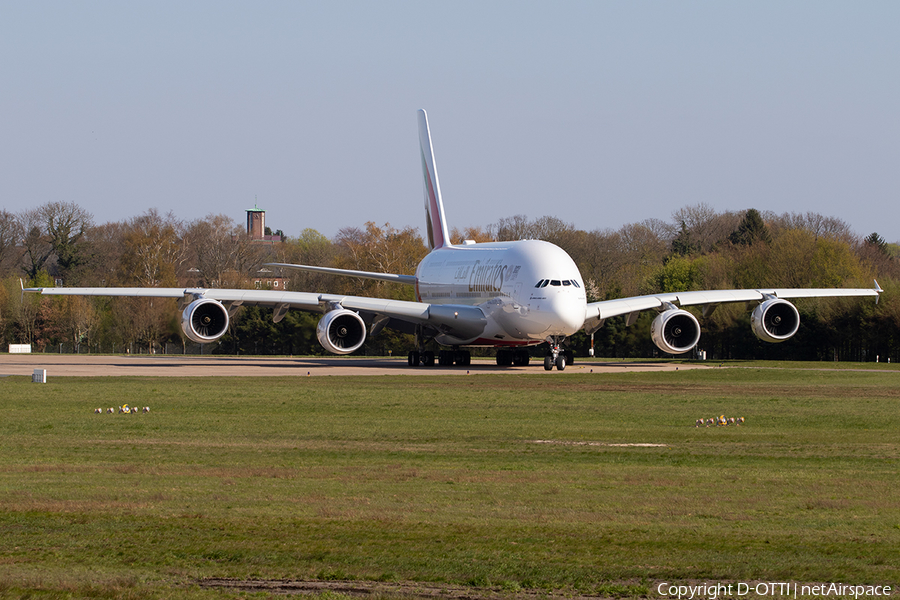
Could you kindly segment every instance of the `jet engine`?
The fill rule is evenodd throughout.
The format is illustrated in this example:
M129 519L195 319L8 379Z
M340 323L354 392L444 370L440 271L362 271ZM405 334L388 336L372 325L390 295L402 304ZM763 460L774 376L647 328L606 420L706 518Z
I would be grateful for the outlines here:
M792 337L798 330L800 322L799 313L793 304L782 299L770 298L760 304L751 314L751 325L753 333L761 340L774 343L784 341Z
M183 310L181 322L182 329L188 339L196 343L205 343L217 341L228 330L229 318L227 310L218 300L201 298L193 301Z
M651 337L654 344L662 351L673 354L681 354L689 351L696 346L700 338L700 325L696 318L690 313L684 310L672 308L661 313L655 318L651 325Z
M320 343L325 349L334 354L349 354L361 347L366 337L366 326L362 318L355 312L345 309L338 309L327 312L318 323L317 330L317 336Z

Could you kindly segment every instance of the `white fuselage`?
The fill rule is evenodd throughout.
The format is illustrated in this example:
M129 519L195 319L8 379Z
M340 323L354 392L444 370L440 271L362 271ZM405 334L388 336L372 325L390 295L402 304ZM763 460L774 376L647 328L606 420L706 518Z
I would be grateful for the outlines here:
M433 250L418 266L416 291L419 301L434 304L472 305L480 307L489 321L481 335L467 340L439 334L436 339L440 344L457 345L512 346L537 344L555 337L571 335L582 328L585 319L586 297L583 280L577 266L566 252L551 243L534 240L449 246Z

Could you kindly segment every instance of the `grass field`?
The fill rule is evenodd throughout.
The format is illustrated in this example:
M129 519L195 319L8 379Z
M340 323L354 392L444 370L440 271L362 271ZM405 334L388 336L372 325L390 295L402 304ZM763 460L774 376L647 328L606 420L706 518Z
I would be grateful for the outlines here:
M748 365L744 368L620 374L237 378L54 378L47 385L12 376L0 380L0 597L187 598L237 597L241 591L197 587L203 578L407 581L472 587L470 596L530 591L626 597L659 597L654 584L663 581L783 581L900 585L900 370L883 364L874 370L774 369ZM744 427L694 428L697 417L745 416ZM150 414L94 414L92 410L125 404L151 407Z

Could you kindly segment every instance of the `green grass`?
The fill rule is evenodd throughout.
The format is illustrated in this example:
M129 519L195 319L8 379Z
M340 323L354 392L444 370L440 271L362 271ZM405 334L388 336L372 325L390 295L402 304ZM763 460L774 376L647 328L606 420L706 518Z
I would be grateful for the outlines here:
M900 499L900 372L757 368L649 373L277 378L57 378L42 386L14 376L0 380L0 597L230 597L239 593L194 588L200 578L401 580L490 587L510 593L527 588L622 596L655 595L653 581L837 581L886 585L900 583ZM744 427L694 428L697 417L745 416ZM93 414L93 408L126 404L152 407L149 415ZM654 448L609 444L665 444Z

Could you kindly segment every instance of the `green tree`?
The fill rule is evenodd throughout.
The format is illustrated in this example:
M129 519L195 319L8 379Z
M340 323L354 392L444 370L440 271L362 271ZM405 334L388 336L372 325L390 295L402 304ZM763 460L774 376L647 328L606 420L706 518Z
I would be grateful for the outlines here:
M315 229L305 228L297 238L288 238L281 244L277 246L278 258L276 262L327 267L336 267L339 250L330 240ZM334 285L335 277L320 273L296 270L281 270L285 283L285 289L297 291L325 291Z
M877 232L873 232L868 236L864 239L864 243L872 247L885 254L887 254L887 242Z
M71 283L77 283L78 276L76 269L86 263L90 253L84 238L86 232L92 225L92 215L74 203L52 202L45 205L40 209L45 225L45 229L55 256L59 277L66 279Z
M653 279L654 286L658 292L664 293L669 292L678 292L698 289L701 274L696 262L686 257L672 256L659 270Z
M700 248L699 244L693 241L691 233L688 229L685 222L681 221L679 233L672 241L672 249L673 253L682 256L687 256L699 252Z
M22 269L29 279L35 279L45 266L53 252L53 248L50 242L49 237L44 230L40 209L30 209L22 212L19 217L23 234L22 241Z
M739 245L750 245L759 242L769 244L772 240L771 235L758 210L750 208L746 211L743 218L735 231L728 237L732 244Z

